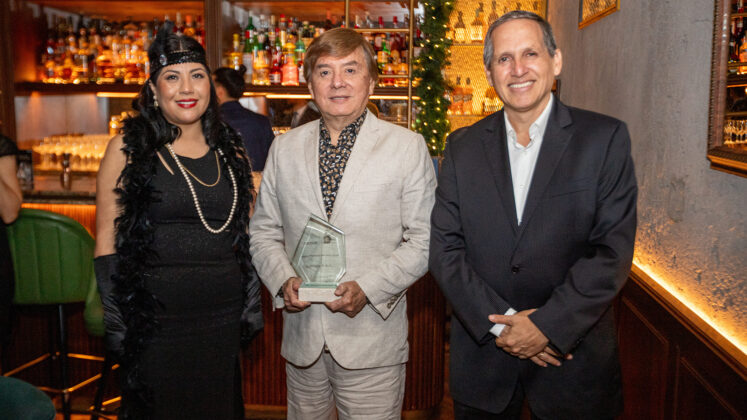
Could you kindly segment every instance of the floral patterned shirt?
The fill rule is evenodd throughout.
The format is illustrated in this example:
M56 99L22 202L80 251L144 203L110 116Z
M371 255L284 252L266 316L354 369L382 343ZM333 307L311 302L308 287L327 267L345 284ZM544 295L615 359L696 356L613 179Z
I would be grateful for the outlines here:
M320 119L319 160L319 176L322 195L326 213L328 219L331 217L336 196L346 165L367 112L365 109L363 114L350 124L343 129L338 139L336 147L331 144L331 137L323 119Z

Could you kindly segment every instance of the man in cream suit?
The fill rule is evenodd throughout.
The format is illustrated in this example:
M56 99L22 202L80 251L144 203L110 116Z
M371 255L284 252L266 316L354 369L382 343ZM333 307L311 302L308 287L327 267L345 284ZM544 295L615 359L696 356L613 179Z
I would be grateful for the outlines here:
M350 29L335 29L326 32L310 45L304 65L304 71L311 94L323 117L299 127L279 137L273 142L264 171L255 212L250 224L252 258L259 275L275 300L276 308L284 308L284 328L281 354L287 360L288 414L289 419L366 418L377 419L399 418L402 406L408 350L405 289L426 272L429 241L429 216L434 201L435 173L422 136L381 120L365 109L377 80L377 68L372 48L361 35ZM307 221L312 214L328 221L346 234L346 272L335 292L338 299L324 304L298 301L299 279L290 261Z

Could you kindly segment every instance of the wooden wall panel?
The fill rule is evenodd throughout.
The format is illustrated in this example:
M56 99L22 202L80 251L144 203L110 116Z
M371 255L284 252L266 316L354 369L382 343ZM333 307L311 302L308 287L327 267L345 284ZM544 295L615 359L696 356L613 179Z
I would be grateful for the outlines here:
M623 373L625 404L623 419L741 419L747 415L747 367L735 363L734 359L692 326L683 313L650 288L645 281L633 276L623 289L617 303L621 362Z
M272 302L267 289L262 287L262 310L264 318L265 326L258 336L251 342L249 348L243 354L244 399L246 404L254 405L286 406L286 386L285 361L280 355L280 346L282 339L282 311L272 309Z
M741 416L730 403L724 400L712 386L702 378L698 370L684 359L679 359L677 381L675 385L676 393L673 419L738 419L747 414L743 411Z
M45 210L64 215L69 217L79 222L95 239L95 227L96 209L95 205L79 204L57 204L35 203L25 203L21 206L24 208L28 208Z
M625 328L620 330L619 339L621 365L629 368L623 373L624 401L636 401L636 404L626 404L624 414L626 418L635 419L665 419L664 409L666 397L665 388L668 366L670 347L668 340L650 323L646 320L628 299L622 299L618 316L619 321Z
M432 276L428 273L414 284L407 292L410 355L407 365L405 395L403 406L403 410L424 410L438 405L443 398L444 388L444 356L446 309L445 299Z

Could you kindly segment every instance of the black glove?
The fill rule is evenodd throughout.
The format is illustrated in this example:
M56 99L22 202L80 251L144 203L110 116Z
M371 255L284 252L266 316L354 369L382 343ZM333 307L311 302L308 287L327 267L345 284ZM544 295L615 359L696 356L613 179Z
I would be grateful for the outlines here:
M118 358L124 354L123 343L127 327L123 320L119 305L114 295L114 286L113 276L116 272L118 257L115 253L109 255L101 256L94 259L94 267L98 288L101 298L104 316L105 334L104 340L106 349Z
M249 275L244 277L244 303L241 318L241 343L245 348L253 338L263 329L264 325L261 304L261 283L252 266L250 264L249 269Z

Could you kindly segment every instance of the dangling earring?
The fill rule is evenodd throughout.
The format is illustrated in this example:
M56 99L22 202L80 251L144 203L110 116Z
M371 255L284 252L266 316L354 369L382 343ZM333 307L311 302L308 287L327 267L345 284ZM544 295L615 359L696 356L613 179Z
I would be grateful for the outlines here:
M157 110L159 107L159 103L158 105L157 97L154 96L154 106Z

